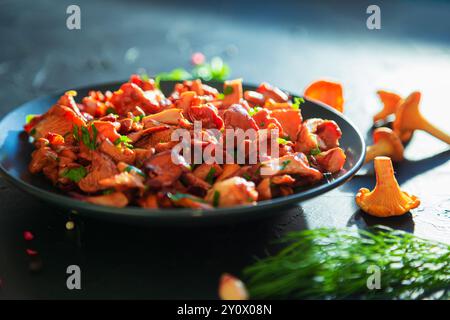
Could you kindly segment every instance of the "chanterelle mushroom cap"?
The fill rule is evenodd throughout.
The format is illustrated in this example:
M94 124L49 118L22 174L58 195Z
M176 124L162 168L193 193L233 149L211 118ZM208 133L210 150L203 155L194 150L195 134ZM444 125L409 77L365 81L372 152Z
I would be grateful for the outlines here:
M358 206L365 212L374 216L381 217L398 216L404 214L420 205L420 200L414 196L402 191L401 190L395 177L391 159L388 157L383 156L375 158L374 163L376 175L376 185L373 191L371 191L365 188L361 188L357 194L355 199Z
M306 88L304 92L304 96L310 99L317 100L326 104L332 107L342 113L344 110L344 102L342 85L340 83L324 80L320 80L312 83Z
M400 139L395 132L390 129L385 127L381 127L374 130L373 135L374 144L367 147L365 163L372 161L376 156L389 156L392 160L397 162L403 160L404 147Z
M450 145L450 136L427 121L419 111L419 105L421 97L421 92L412 92L403 103L401 103L396 113L396 118L393 124L394 132L400 137L401 141L405 142L409 140L415 130L421 130L425 131Z
M383 108L381 111L374 115L373 120L375 122L382 120L384 120L390 115L395 113L400 103L402 102L402 98L398 95L394 93L382 90L378 90L377 93L380 99L383 104Z

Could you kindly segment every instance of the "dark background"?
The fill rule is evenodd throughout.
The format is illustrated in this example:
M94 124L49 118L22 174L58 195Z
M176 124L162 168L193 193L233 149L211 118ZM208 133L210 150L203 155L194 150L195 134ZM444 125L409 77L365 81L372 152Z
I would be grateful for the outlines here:
M232 67L232 77L241 77L252 83L268 81L288 90L301 93L309 82L324 77L342 81L346 97L345 112L370 138L371 115L381 107L375 93L377 89L391 89L405 96L413 90L421 90L423 94L422 111L432 122L448 130L450 117L449 93L450 89L450 3L443 1L315 1L308 2L262 1L46 1L0 0L0 114L4 115L22 103L45 94L91 84L124 79L134 72L156 73L178 67L188 67L191 53L199 50L209 57L219 55ZM217 284L221 272L230 272L239 276L243 267L254 261L255 256L263 256L277 249L270 243L290 230L320 227L363 227L379 223L406 230L430 239L450 242L449 147L423 133L417 133L407 148L407 160L395 168L403 189L422 198L422 205L410 214L394 219L374 219L359 211L354 202L355 192L361 187L373 188L374 178L371 166L364 167L354 179L338 189L279 213L274 218L236 225L198 228L142 228L86 219L78 220L74 231L65 231L68 212L61 212L11 187L0 178L0 298L217 298ZM82 291L66 290L66 267L76 263L82 268ZM71 3L81 6L81 30L66 29L66 9ZM371 3L381 6L382 30L368 30L366 9ZM23 230L31 230L36 236L31 245L22 238ZM25 251L29 246L38 251L38 258L30 258Z

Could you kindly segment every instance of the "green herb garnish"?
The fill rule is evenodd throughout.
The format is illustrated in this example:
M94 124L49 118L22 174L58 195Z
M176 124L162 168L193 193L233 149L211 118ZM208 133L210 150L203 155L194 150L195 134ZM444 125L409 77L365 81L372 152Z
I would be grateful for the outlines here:
M281 165L280 168L280 170L282 170L286 169L287 165L292 161L290 160L284 160Z
M140 122L144 116L145 115L139 115L137 116L136 116L132 118L133 122Z
M286 139L282 138L278 138L277 140L279 144L285 145L288 144L289 141Z
M140 78L144 81L148 82L150 80L148 75L145 73L144 73L140 75Z
M75 140L78 141L80 140L79 132L79 128L78 125L74 124L73 123L72 133Z
M26 119L26 124L29 124L33 119L34 118L39 115L35 114L28 114L27 116L26 114L26 118L25 121Z
M251 176L247 173L244 173L243 175L243 179L244 178L249 181L251 180Z
M82 134L81 139L82 141L89 149L94 150L97 148L97 143L96 143L98 132L97 128L92 124L91 125L92 135L92 139L91 136L87 127L82 126L81 128Z
M128 172L131 173L129 172L134 172L145 178L146 177L142 170L141 170L138 168L134 166L130 165L128 165L125 169L124 171Z
M178 192L174 194L169 192L168 194L167 192L167 197L171 200L175 202L177 202L181 200L186 198L197 202L204 203L206 202L203 199L199 198L196 197L189 194L180 193Z
M132 140L128 137L124 135L121 135L120 138L116 139L114 142L115 145L120 145L118 144L123 143L123 145L131 149L133 148L133 145L131 144Z
M104 195L108 195L111 194L115 192L115 189L113 188L109 188L102 191L103 196Z
M294 101L292 105L292 108L295 110L299 110L301 106L305 101L303 98L298 97L294 97L293 99Z
M35 128L34 128L30 131L29 135L33 136L34 134L35 136L36 130Z
M225 87L223 93L224 95L228 95L232 94L234 90L233 91L233 87L230 86L226 86L228 87Z
M209 184L213 184L214 182L214 177L216 176L214 176L216 172L216 170L213 166L208 173L205 179L205 181L209 183Z
M63 171L62 176L65 177L74 182L77 183L83 178L87 175L87 171L85 167L81 166L76 168L66 169L67 170Z
M111 107L108 107L105 112L108 116L108 114L112 114L116 115L117 113L115 109Z
M254 106L256 107L250 108L250 110L248 112L250 116L253 116L254 115L261 110L262 110L262 108L258 106Z
M315 148L310 151L310 155L314 156L320 154L321 152L321 151L318 147L316 148Z
M248 280L247 285L252 299L344 299L348 298L371 299L423 299L427 298L442 299L450 299L450 245L422 239L402 231L395 231L385 227L375 227L372 232L347 228L343 229L323 228L290 233L281 242L288 246L276 255L260 260L253 265L245 269L244 274ZM380 284L379 289L368 289L369 277L375 273L369 268L379 268Z
M220 192L218 191L214 191L213 198L213 205L214 207L218 207L220 199Z

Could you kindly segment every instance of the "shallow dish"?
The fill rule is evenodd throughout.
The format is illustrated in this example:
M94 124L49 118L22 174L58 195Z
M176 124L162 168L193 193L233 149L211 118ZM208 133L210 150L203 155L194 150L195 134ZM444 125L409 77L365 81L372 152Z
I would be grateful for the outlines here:
M279 208L294 204L322 194L339 186L352 177L362 165L365 157L365 144L363 138L355 125L340 113L325 105L307 100L302 105L302 114L304 119L316 117L333 120L338 124L343 133L340 143L347 156L347 160L342 170L330 178L312 186L298 188L294 194L287 196L259 202L253 206L240 206L229 208L221 208L210 210L178 209L145 209L138 207L131 207L119 208L95 205L72 198L64 194L56 188L42 175L33 175L27 170L33 148L22 128L27 114L42 114L64 93L60 92L33 100L18 107L5 116L0 122L0 173L10 182L22 190L61 208L63 213L76 212L88 216L141 224L183 224L188 225L193 223L206 222L218 223L228 221L246 220L274 214L278 214L282 212ZM89 90L117 90L123 81L104 84L75 89L81 96L87 95ZM170 81L161 81L161 90L166 94L173 88L174 82ZM205 83L220 89L224 83L214 82ZM244 90L254 90L256 86L244 85Z

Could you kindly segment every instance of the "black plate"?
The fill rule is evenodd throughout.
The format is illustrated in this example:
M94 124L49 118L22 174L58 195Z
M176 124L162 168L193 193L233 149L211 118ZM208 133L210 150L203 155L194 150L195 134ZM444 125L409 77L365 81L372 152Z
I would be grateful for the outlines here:
M95 205L77 200L65 195L52 186L50 182L41 175L33 175L29 173L27 168L33 147L29 142L27 136L22 130L26 115L31 114L40 114L46 112L64 92L56 94L42 97L26 103L18 107L3 118L0 123L0 173L11 183L21 189L41 199L64 209L66 213L73 212L101 218L143 224L171 224L175 223L188 224L199 222L217 222L244 220L282 212L279 208L299 202L324 193L337 187L352 177L362 165L365 155L365 143L357 128L344 116L326 105L306 100L302 107L302 112L304 119L316 117L333 120L338 124L343 133L340 143L348 157L343 170L331 178L313 186L300 189L293 195L260 202L254 206L241 206L230 208L221 208L210 210L176 209L166 209L152 210L135 207L119 208ZM77 90L79 97L86 96L89 90L116 90L122 82L116 82L107 84L85 87ZM174 82L166 81L161 83L162 90L167 94L172 90ZM221 89L223 84L211 82L210 85ZM243 89L250 90L256 87L247 84Z

